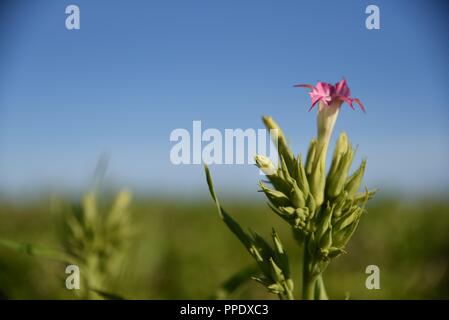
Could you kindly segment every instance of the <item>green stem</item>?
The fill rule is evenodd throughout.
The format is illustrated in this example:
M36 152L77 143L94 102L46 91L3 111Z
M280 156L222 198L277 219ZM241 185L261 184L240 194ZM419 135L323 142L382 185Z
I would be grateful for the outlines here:
M288 290L289 291L287 291L282 295L281 300L294 300L294 298L292 292Z
M322 275L319 275L317 278L315 292L315 298L318 300L329 300L324 283Z
M281 300L294 300L294 297L292 291L291 291L286 288L285 287L285 291L278 294L278 298Z
M315 296L315 281L317 281L313 278L307 278L305 281L303 289L304 290L303 295L303 299L306 300L314 300Z
M314 300L315 296L315 285L317 278L317 277L312 275L310 271L311 258L309 253L307 249L307 244L308 240L307 238L304 242L303 247L303 268L302 273L303 277L302 281L303 287L302 294L303 292L303 300Z

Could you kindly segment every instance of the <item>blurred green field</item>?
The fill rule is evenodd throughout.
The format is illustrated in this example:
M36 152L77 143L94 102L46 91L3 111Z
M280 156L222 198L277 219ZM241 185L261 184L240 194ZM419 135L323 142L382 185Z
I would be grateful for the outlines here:
M424 199L402 202L395 199L377 199L369 204L368 210L347 249L348 254L337 258L326 271L325 277L330 297L334 299L343 299L348 296L352 299L449 299L449 203L440 200ZM167 201L134 200L132 207L132 221L137 231L129 245L121 274L108 285L108 290L129 299L208 299L229 276L252 263L250 256L219 219L212 201L178 203ZM0 297L4 299L70 299L77 298L64 286L65 276L65 266L61 263L20 253L0 247ZM20 205L4 202L0 205L0 238L41 245L57 249L61 246L58 237L60 217L50 211L50 201L43 200ZM289 227L270 211L261 200L255 205L249 206L242 202L235 203L227 196L221 200L225 208L244 226L251 226L261 234L268 235L274 224L288 250L292 266L298 265L299 253L292 239ZM249 281L229 297L239 299L276 299L256 282ZM381 290L367 290L365 286L365 267L371 264L379 265L381 273ZM299 270L292 269L298 287Z

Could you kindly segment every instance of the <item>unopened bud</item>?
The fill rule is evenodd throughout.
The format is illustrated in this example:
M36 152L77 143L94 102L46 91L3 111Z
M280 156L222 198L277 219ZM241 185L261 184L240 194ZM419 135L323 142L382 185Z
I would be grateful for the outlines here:
M348 193L345 191L339 194L337 198L333 201L334 207L333 217L336 218L340 217L342 213L342 209L346 203L346 201L348 197Z
M296 176L295 178L301 190L303 191L304 197L308 197L310 191L308 182L307 177L304 166L303 166L301 157L298 157L296 161Z
M338 196L344 188L349 171L353 158L354 154L354 150L350 147L349 147L340 159L336 170L334 173L329 175L327 181L327 194L330 198L334 198Z
M362 209L356 206L353 207L348 213L337 221L334 226L335 231L339 231L345 228L351 224L357 221L361 215Z
M298 185L293 180L293 187L291 191L291 195L290 199L294 207L298 208L302 208L305 207L305 201L303 192L299 189Z
M327 253L328 249L331 247L332 243L332 229L333 228L329 227L320 240L319 246L321 250Z
M324 158L319 160L317 164L313 169L311 173L309 183L310 181L310 191L313 196L315 200L315 203L317 207L321 205L323 203L324 199L325 177L325 163Z
M281 242L276 232L273 229L272 234L272 236L275 247L277 253L282 254L284 254L285 253Z
M364 158L359 168L353 173L347 182L345 186L345 188L348 193L350 197L354 196L360 187L364 174L366 164L366 160Z
M308 216L308 212L307 208L303 209L304 208L297 208L295 211L296 216L299 218L303 221L305 221L305 220Z
M343 249L334 247L332 247L328 249L328 257L330 258L334 258L345 252Z
M350 224L350 225L339 231L335 232L334 233L333 238L333 242L334 246L341 248L344 248L347 243L351 237L357 226L360 219L356 219L355 221Z
M321 239L325 232L330 228L332 215L333 213L333 207L328 206L323 210L321 212L322 216L317 218L319 218L317 228L315 232L316 238L317 239Z
M342 132L337 140L336 145L333 156L330 169L328 175L329 176L333 176L336 172L338 169L340 161L343 156L347 151L349 146L348 138L346 134L347 133Z
M272 175L276 174L277 169L276 168L272 162L268 157L261 155L256 155L255 158L256 165L260 168L265 175Z
M283 274L283 272L281 268L277 265L273 259L274 258L269 258L270 266L271 264L271 270L270 268L272 278L277 282L283 282L285 278Z
M278 149L279 154L284 157L287 164L291 165L294 160L294 156L292 152L287 143L287 141L282 131L279 126L272 118L268 116L264 116L263 121L265 125L270 132L270 135L274 144Z
M275 294L279 294L279 293L284 291L284 289L281 284L275 283L272 284L267 286L267 288L271 293Z
M262 120L269 131L270 131L271 137L276 146L281 145L286 145L286 139L281 129L278 124L274 121L272 117L268 116L263 116Z
M269 188L265 186L263 182L259 182L259 186L260 186L262 190L273 205L277 207L286 206L290 205L290 201L288 197L283 193L279 191L270 189Z
M312 139L309 145L306 161L306 168L305 168L307 175L311 175L313 169L316 152L317 143L316 139Z

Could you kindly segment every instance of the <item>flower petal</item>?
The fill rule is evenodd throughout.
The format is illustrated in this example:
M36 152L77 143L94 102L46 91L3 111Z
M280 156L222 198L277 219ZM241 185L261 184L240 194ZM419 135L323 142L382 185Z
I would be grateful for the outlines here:
M353 105L353 99L343 96L338 96L334 98L339 99L345 102L350 106L352 110L356 110L355 109Z
M366 112L365 108L361 101L357 98L353 98L352 101L358 104L361 109L365 114Z
M297 84L293 86L296 87L302 87L310 89L310 90L314 90L316 88L312 85L308 84Z
M322 98L322 97L314 95L311 92L310 95L312 100L312 104L308 111L310 112L314 107Z
M343 78L341 81L336 84L335 85L335 95L340 96L349 97L350 95L350 90L348 86L347 85L346 79Z

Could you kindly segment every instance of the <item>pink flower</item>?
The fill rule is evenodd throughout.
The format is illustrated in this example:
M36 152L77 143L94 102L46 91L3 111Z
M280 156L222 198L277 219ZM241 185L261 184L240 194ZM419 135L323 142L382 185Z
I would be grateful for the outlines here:
M350 90L347 84L345 79L343 79L334 85L324 82L318 82L315 87L309 84L299 84L294 87L303 87L308 88L312 91L309 94L312 100L312 104L309 110L310 112L318 102L322 102L326 106L336 106L340 107L343 102L345 102L354 110L353 102L359 105L363 112L366 112L364 106L358 98L350 98Z

